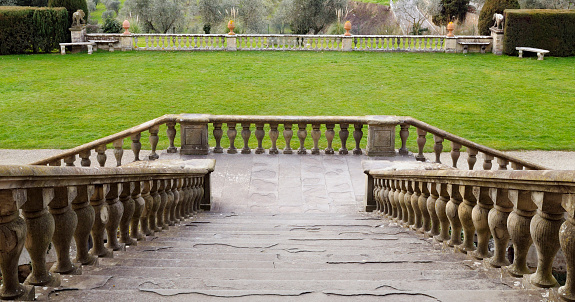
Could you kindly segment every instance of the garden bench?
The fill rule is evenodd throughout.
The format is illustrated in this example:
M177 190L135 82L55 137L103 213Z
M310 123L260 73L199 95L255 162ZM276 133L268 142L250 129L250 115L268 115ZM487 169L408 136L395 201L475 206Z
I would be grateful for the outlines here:
M537 53L538 59L539 60L544 60L544 55L550 52L549 50L540 49L536 48L526 47L516 47L516 51L517 49L519 52L519 58L521 58L523 57L523 53L524 51L533 52Z
M114 51L114 43L116 43L119 41L117 40L90 40L88 41L94 43L95 47L94 50L97 50L98 46L98 44L107 44L108 46L109 51L112 52Z
M486 49L486 47L491 43L489 42L475 42L463 41L457 43L463 46L463 52L464 54L468 53L468 47L471 45L476 45L481 47L481 53L485 53Z
M93 46L95 46L95 43L91 42L76 42L72 43L59 43L61 50L61 54L64 55L66 54L66 49L65 51L66 46L87 46L88 50L88 54L92 54L93 50Z

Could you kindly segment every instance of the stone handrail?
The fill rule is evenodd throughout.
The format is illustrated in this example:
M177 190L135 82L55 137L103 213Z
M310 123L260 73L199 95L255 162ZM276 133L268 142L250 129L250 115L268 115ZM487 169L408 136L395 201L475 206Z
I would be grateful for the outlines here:
M566 284L558 289L558 295L568 301L575 301L575 171L466 171L454 170L406 170L394 171L376 170L366 171L370 180L369 199L377 204L376 211L404 226L425 234L446 245L477 259L485 259L490 266L504 269L512 275L518 277L531 273L526 261L530 246L534 243L538 257L536 272L526 278L530 283L538 287L548 288L560 285L552 275L553 261L560 247L563 251L566 259L567 277ZM514 259L511 265L506 255L510 240L513 246ZM493 255L488 251L489 237L495 242ZM473 242L477 234L477 247Z
M190 217L201 208L209 210L210 193L209 174L214 170L215 160L194 160L182 166L165 163L141 163L119 168L91 168L24 166L0 166L0 242L0 264L3 282L0 292L0 299L34 300L34 286L56 287L60 285L60 274L81 274L81 265L95 265L98 257L112 257L113 251L122 250L127 245L136 245L138 240L145 240L145 236L167 229L171 225ZM18 263L24 244L31 259L32 271L23 286L18 279ZM54 246L58 260L49 271L46 267L46 256L50 243ZM70 248L73 237L76 244L77 257L73 262L70 258ZM89 234L93 239L93 248L89 250ZM107 233L107 243L104 244L104 229ZM116 238L119 230L120 239Z
M418 120L411 117L401 117L401 126L400 135L402 142L402 146L399 151L407 154L406 144L409 134L409 127L414 126L417 130L418 139L417 137L418 152L416 159L422 161L426 160L423 154L424 147L426 143L426 136L428 132L434 135L434 151L436 158L435 163L441 163L440 156L443 149L443 141L446 139L450 141L452 149L451 154L453 167L457 168L457 163L460 156L460 149L466 146L468 155L468 166L471 171L476 164L478 151L484 153L484 161L483 166L484 170L491 170L492 166L492 159L497 158L499 166L498 170L506 170L509 163L511 163L511 168L515 170L521 170L524 168L528 170L547 170L548 168L506 154L500 151L475 143Z

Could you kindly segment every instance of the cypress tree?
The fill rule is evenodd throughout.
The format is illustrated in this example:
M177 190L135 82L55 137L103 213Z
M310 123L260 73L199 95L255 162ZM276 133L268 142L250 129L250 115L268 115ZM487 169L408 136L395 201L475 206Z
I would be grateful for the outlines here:
M71 26L73 13L77 11L78 9L82 9L84 11L85 15L84 20L87 22L89 13L86 0L49 0L48 2L48 6L51 7L64 7L67 9L68 13L68 17L69 25L67 26Z
M493 19L493 15L496 13L503 14L504 9L519 9L520 7L518 0L486 0L484 5L480 13L478 26L479 34L482 35L490 35L490 31L489 28L493 26L494 23Z
M460 22L464 22L467 14L469 4L469 0L441 0L441 9L438 15L434 15L431 20L437 25L446 25L450 22L456 20Z

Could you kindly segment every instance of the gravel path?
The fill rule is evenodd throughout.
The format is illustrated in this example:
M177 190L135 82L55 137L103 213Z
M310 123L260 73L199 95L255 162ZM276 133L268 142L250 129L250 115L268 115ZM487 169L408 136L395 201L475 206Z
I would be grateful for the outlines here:
M519 158L554 169L563 170L575 170L575 152L557 151L511 151L506 153ZM64 150L54 149L28 150L0 149L0 165L21 164L27 164L60 153ZM114 166L115 162L113 150L107 150L108 160L106 166ZM124 151L123 161L127 163L133 161L133 153L129 150ZM460 168L464 168L467 160L467 153L462 152L458 163ZM447 152L442 154L441 159L442 162L451 165L452 162L450 154ZM483 159L482 154L478 154L475 169L482 169ZM141 150L140 158L144 158L149 154L150 150ZM426 156L430 161L435 159L435 154L427 153ZM91 162L96 162L96 153L92 152ZM497 168L497 163L495 159L493 162L493 169ZM171 158L175 154L170 154Z

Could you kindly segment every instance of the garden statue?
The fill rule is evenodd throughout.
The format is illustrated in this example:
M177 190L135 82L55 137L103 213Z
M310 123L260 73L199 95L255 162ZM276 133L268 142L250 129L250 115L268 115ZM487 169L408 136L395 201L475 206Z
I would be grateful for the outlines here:
M501 14L495 13L493 16L493 20L495 20L495 23L493 27L495 27L497 29L503 29L503 24L504 16Z
M78 9L77 11L73 13L73 18L72 27L80 27L85 24L85 19L84 21L85 14L82 9Z

